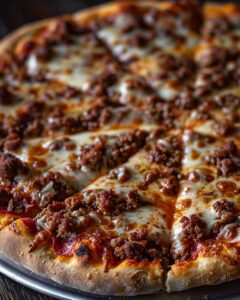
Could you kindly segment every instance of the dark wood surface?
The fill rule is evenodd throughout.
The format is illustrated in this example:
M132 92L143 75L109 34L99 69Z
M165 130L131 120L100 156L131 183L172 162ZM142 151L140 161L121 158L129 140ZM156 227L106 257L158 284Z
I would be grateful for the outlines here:
M0 38L4 37L5 35L24 24L30 22L59 15L73 12L94 5L103 3L109 1L91 0L82 1L80 0L0 0ZM18 284L0 274L0 300L53 300L53 298L49 297L33 291Z
M38 20L72 12L91 6L110 1L96 0L84 0L86 1L78 0L0 0L0 37L28 22L32 22Z

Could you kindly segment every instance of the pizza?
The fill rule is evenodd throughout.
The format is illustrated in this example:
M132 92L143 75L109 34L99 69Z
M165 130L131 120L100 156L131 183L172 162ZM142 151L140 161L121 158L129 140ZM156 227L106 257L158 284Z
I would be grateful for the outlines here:
M177 0L172 2L130 1L116 2L64 16L27 25L6 37L0 44L0 254L37 274L66 286L101 295L121 295L125 296L156 293L162 290L173 292L204 285L212 285L240 278L240 6L233 4L200 4L194 0Z

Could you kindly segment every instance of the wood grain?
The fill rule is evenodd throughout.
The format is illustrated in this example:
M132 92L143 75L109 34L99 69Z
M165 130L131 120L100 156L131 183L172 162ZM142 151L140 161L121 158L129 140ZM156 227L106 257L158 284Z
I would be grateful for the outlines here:
M0 299L3 300L52 300L54 299L33 291L18 284L13 281L8 279L5 277L1 275L0 278Z

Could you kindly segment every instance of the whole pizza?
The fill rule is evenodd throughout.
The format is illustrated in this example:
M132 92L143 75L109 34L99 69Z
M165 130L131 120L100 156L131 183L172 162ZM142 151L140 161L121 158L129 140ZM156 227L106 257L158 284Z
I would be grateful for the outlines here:
M193 0L176 0L171 2L131 1L115 2L71 15L27 25L4 39L0 46L0 253L6 257L38 274L67 286L94 293L108 295L132 295L154 293L164 289L170 292L183 290L196 286L221 283L240 277L240 6L232 4L206 4L202 6Z

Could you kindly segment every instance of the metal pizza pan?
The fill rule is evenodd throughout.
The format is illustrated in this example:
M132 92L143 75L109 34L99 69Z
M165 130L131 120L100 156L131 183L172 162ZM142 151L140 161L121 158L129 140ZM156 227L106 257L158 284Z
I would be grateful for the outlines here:
M128 298L134 300L191 300L240 300L240 280L237 280L223 284L214 286L205 286L196 288L181 292L169 294L165 292L155 295L148 295L132 297L101 296L88 293L75 289L63 286L51 280L44 278L33 273L25 268L14 263L4 256L0 256L0 272L9 278L25 286L34 290L58 299L71 300L109 299L116 300L122 300Z

